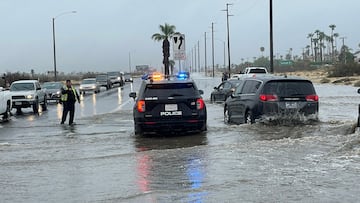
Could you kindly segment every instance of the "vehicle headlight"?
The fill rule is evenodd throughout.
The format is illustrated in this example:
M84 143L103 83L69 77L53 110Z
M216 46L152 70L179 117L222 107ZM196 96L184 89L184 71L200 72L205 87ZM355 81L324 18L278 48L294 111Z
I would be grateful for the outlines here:
M82 85L81 87L80 85L80 89L83 89Z
M94 85L91 87L95 89L97 87Z
M34 96L32 95L27 95L26 98L29 99L33 99Z
M57 91L56 94L61 94L61 91Z
M118 77L117 80L120 80L120 77Z

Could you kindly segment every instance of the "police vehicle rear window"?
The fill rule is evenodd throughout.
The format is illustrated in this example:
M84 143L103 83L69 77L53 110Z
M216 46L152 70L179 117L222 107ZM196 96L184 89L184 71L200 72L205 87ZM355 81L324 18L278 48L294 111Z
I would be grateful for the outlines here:
M185 96L197 96L198 94L193 84L191 83L173 83L169 84L147 84L144 97L151 97L155 96L162 97L166 97Z
M297 80L287 80L283 81L271 81L265 84L263 92L266 94L275 94L281 96L295 96L308 95L315 94L315 91L312 83L308 81L304 80L305 81Z

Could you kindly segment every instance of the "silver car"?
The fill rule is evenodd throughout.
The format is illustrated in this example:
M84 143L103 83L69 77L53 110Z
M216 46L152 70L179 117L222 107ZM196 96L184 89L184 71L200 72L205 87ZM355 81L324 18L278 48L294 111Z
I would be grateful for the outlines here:
M100 88L101 86L96 80L96 78L86 78L88 79L83 79L80 85L80 94L85 94L87 92L92 92L96 93L100 92Z

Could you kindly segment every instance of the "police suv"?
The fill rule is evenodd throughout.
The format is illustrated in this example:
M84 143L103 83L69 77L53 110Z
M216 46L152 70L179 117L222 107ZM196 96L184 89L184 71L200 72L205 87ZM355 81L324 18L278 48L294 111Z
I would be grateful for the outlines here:
M201 132L207 130L207 113L205 103L201 96L204 92L202 90L198 90L194 81L188 78L188 74L180 74L175 77L167 79L160 73L154 73L148 78L142 81L138 96L135 91L129 94L136 102L133 109L134 123L135 134L141 134L151 132L162 132L175 133L193 131Z

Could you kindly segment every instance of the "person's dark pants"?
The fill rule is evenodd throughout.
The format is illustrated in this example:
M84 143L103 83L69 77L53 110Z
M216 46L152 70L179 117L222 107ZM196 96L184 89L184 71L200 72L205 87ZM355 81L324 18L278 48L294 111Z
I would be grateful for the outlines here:
M62 116L61 125L62 123L63 125L66 120L68 112L70 112L69 125L73 124L75 109L75 103L71 102L64 102L63 105L63 112Z

